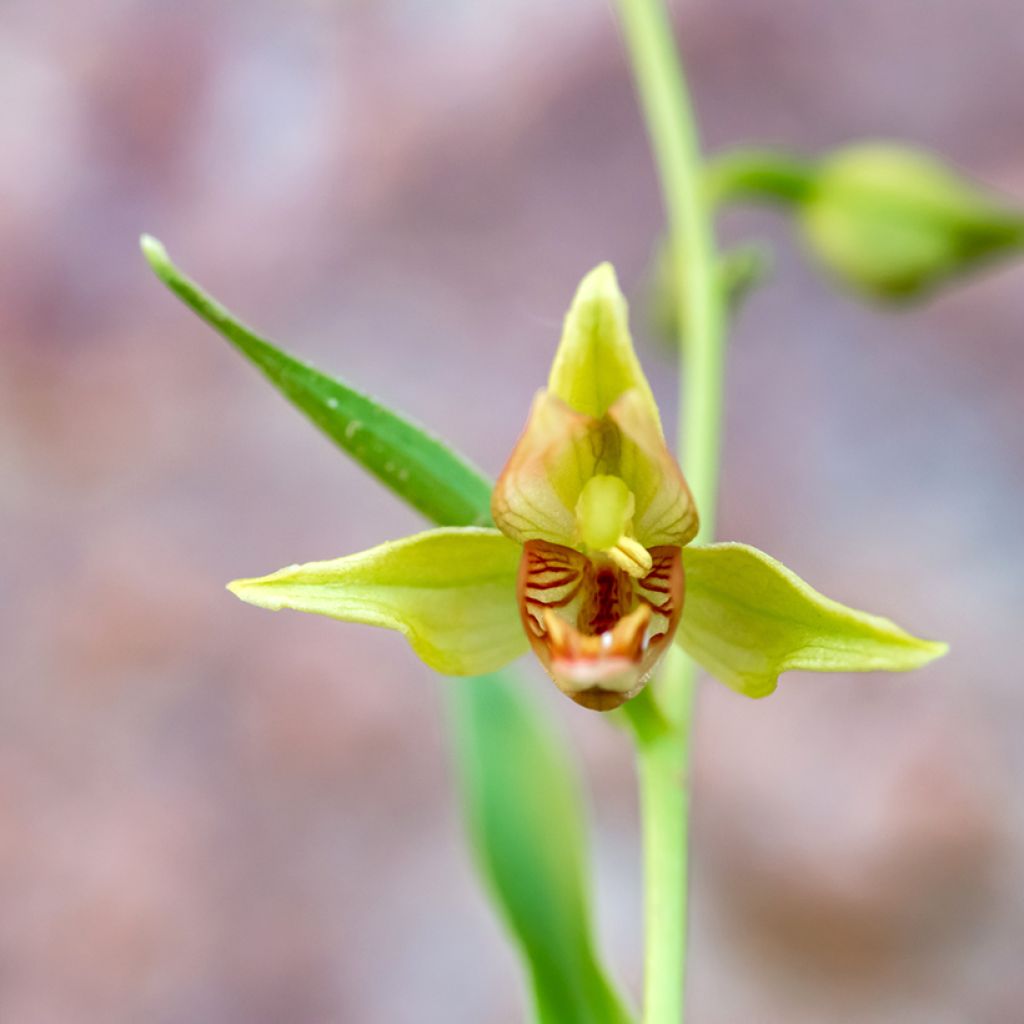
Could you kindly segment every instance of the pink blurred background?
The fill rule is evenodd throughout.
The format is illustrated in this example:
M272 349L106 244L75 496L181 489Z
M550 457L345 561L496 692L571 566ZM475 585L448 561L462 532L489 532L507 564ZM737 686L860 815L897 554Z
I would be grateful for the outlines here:
M495 473L546 370L576 280L599 259L612 259L633 299L637 340L664 408L673 409L673 367L645 324L642 281L661 218L657 191L610 3L576 0L159 3L152 0L6 1L0 17L0 644L0 1020L14 1024L505 1023L523 1018L517 965L472 876L451 791L439 687L397 637L315 618L261 613L230 598L224 580L358 549L415 529L417 518L342 458L151 277L136 250L140 231L156 233L186 270L268 335L429 424ZM732 342L720 535L764 547L830 594L952 643L949 658L911 677L788 677L772 699L750 703L711 681L702 685L695 769L695 857L691 1003L693 1024L1020 1024L1024 1019L1024 698L1021 635L1024 477L1024 268L1000 270L913 311L881 314L831 290L801 259L787 226L770 213L729 215L723 237L765 236L778 245L776 279L744 309ZM679 28L709 146L762 142L815 152L863 135L897 136L934 148L993 187L1024 200L1024 17L1017 0L864 0L860 4L695 0L678 8ZM558 697L531 666L528 680L568 729L592 784L600 931L619 976L636 993L641 971L640 885L632 767L626 741L599 718Z

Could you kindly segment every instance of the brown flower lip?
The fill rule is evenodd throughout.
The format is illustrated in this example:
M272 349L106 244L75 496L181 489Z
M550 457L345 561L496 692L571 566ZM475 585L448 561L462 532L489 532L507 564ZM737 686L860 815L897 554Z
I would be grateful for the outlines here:
M662 546L651 549L652 567L642 579L635 579L605 558L589 556L559 544L534 540L525 544L517 582L517 596L522 623L532 648L559 689L577 703L592 710L607 711L618 707L640 691L675 631L683 608L684 578L680 547Z

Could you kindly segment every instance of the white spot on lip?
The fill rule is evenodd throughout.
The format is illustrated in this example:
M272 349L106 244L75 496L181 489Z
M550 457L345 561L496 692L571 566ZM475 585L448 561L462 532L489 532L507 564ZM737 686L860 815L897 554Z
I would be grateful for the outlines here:
M585 658L558 658L552 664L553 674L557 677L559 684L565 692L574 693L584 692L595 687L609 692L626 693L635 687L637 683L636 666L626 658L601 659L597 660Z
M327 406L332 409L337 409L339 403L337 398L333 397L329 397L326 402Z
M345 426L344 435L347 440L352 440L361 428L361 423L357 421L351 421Z

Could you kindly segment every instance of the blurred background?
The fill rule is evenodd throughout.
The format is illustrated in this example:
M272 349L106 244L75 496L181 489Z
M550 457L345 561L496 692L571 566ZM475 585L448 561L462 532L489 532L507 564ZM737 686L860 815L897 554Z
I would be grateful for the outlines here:
M432 426L493 473L500 469L547 369L564 311L580 276L602 258L614 261L633 304L636 339L665 411L674 410L673 362L647 325L643 285L662 214L611 5L604 0L203 2L4 0L0 19L0 459L0 1020L14 1024L510 1023L523 1018L518 967L472 876L453 800L439 688L398 637L312 617L263 614L229 597L224 580L357 550L417 528L416 517L347 462L151 277L136 249L140 230L160 236L182 267L263 332ZM1024 542L1024 269L1004 268L900 314L876 311L831 288L803 261L787 224L770 212L729 214L724 238L767 237L778 247L775 279L743 308L731 343L720 535L762 546L831 595L953 644L950 657L909 677L788 676L771 699L751 703L711 681L702 685L696 750L691 1009L695 1024L1019 1024L1024 1018L1024 656L1020 652ZM1024 19L1018 0L863 0L859 4L696 0L677 6L679 32L710 148L757 141L814 153L861 136L899 137L933 148L992 187L1024 200ZM592 790L601 937L619 975L635 994L641 974L640 886L633 771L627 741L597 716L564 701L531 665L528 677L583 756Z

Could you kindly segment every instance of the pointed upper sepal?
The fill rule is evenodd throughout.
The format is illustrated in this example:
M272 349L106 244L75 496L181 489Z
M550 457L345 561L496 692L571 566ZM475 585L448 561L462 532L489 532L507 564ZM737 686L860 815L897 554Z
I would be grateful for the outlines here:
M271 610L286 608L392 629L404 634L419 657L438 672L451 675L476 675L495 671L527 650L528 644L518 621L516 582L521 549L496 530L476 528L442 528L422 533L343 558L288 567L265 577L235 581L227 586L240 599Z
M634 349L629 331L627 302L620 289L614 269L610 263L605 262L592 269L580 283L564 322L562 337L550 371L548 390L574 410L594 418L601 418L623 393L637 388L660 434L661 429L657 406Z
M683 549L687 588L685 608L676 638L682 647L714 676L737 691L753 698L773 693L781 672L796 669L820 672L903 671L918 668L946 653L947 645L914 637L887 619L851 609L821 595L783 565L753 547L732 543Z

